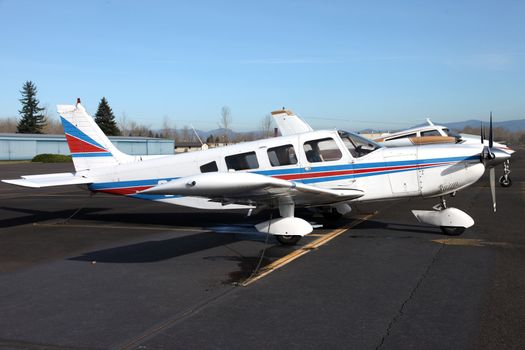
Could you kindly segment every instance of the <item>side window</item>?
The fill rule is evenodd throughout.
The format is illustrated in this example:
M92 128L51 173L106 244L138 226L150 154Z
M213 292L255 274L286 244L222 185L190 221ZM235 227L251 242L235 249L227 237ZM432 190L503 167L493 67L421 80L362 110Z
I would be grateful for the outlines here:
M238 154L225 157L225 159L228 170L232 169L236 170L255 169L259 167L259 166L255 152L249 152L247 153Z
M217 172L218 170L217 163L214 161L212 161L212 162L204 164L205 165L200 166L200 169L201 173L213 172Z
M324 139L315 140L309 141L304 143L304 150L307 160L311 163L329 161L333 161L341 159L342 154L336 142L331 138L326 138Z
M400 136L388 138L385 138L385 140L394 140L398 139L407 138L417 137L417 134L415 133L411 134L403 135Z
M297 164L297 158L294 149L292 145L286 145L282 146L270 148L267 151L270 163L273 166L280 166Z
M428 136L440 136L442 135L438 132L440 131L434 130L428 130L430 131L425 131L421 132L421 136L423 137Z

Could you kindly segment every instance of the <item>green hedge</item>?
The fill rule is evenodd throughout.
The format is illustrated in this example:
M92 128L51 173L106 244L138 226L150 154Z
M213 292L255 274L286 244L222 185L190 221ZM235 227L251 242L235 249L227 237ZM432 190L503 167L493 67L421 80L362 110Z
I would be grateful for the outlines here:
M72 161L72 157L70 155L52 154L39 154L34 157L31 161L33 162L54 163L63 163L70 162Z

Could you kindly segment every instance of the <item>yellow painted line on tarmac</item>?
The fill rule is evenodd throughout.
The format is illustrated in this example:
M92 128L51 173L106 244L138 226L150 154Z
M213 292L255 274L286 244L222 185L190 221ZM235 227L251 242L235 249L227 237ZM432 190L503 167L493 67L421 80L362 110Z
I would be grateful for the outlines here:
M469 246L480 247L484 246L483 244L483 240L481 239L476 239L454 238L446 238L444 239L440 239L432 240L432 242L439 243L444 245L459 246Z
M455 238L447 238L445 239L440 239L432 240L432 242L446 245L457 246L483 247L494 246L505 247L509 247L520 248L525 246L525 245L521 244L517 244L505 242L498 242L486 241L483 239L477 239Z
M331 231L312 242L304 246L269 264L263 268L256 274L239 284L245 287L261 279L276 270L297 259L313 250L314 250L327 243L341 234L367 220L377 214L377 210L376 212L368 214L338 229Z
M173 231L196 232L206 232L211 230L202 229L179 227L168 227L144 226L134 226L112 225L89 225L81 224L43 223L33 223L33 226L49 227L62 228L60 227L79 228L85 228L108 229L145 230L166 231Z

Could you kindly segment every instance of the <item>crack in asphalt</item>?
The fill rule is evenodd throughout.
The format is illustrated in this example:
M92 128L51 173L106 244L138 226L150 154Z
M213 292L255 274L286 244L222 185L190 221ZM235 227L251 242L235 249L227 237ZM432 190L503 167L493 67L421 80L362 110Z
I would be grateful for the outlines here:
M408 297L401 305L397 313L390 322L387 328L386 332L382 337L380 343L374 348L377 350L381 349L385 342L385 341L390 335L393 328L397 322L404 314L404 310L406 306L414 297L417 291L423 282L430 271L432 267L437 260L438 256L445 246L445 245L441 243L439 248L435 254L424 272L420 277L415 286L410 293Z

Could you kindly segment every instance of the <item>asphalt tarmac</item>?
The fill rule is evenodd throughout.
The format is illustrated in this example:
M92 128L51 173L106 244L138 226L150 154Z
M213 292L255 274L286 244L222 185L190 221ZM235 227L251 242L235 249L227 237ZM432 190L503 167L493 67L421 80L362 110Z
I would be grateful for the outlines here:
M267 219L270 214L265 211L247 219L243 213L204 213L162 204L101 194L94 195L75 187L30 190L0 183L0 349L219 349L273 348L284 349L524 349L525 342L525 153L523 149L512 157L512 188L497 187L498 212L493 214L487 177L450 199L447 203L468 212L477 223L460 237L443 236L439 229L418 224L410 209L429 209L438 202L434 199L376 203L357 206L347 218L331 223L314 216L308 219L323 225L294 247L281 247L272 238L256 232L250 224ZM15 178L21 175L71 171L70 164L0 163L0 178ZM252 275L258 265L262 275Z

